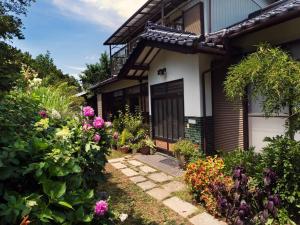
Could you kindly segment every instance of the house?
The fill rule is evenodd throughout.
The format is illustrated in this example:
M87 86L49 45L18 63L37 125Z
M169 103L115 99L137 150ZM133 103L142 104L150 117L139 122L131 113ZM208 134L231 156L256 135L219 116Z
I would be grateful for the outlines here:
M248 102L246 97L242 102L230 102L225 98L223 83L226 77L226 72L229 66L238 62L241 57L255 50L255 45L264 41L281 46L292 53L295 58L300 58L300 0L271 1L267 0L149 0L126 21L104 44L110 47L112 74L111 78L93 86L92 89L97 97L98 114L108 119L127 104L133 109L138 106L148 119L151 130L151 134L159 149L170 152L174 143L180 138L186 138L191 140L207 153L211 153L215 150L230 151L237 148L247 148L254 145L257 149L263 148L263 138L283 133L286 114L279 115L266 119L261 112L259 102Z

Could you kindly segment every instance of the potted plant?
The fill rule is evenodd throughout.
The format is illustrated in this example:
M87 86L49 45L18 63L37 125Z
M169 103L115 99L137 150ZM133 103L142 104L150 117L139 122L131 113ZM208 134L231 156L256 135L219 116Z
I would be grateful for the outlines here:
M130 146L129 144L131 139L133 139L133 135L126 129L124 129L118 142L118 148L121 152L125 153L129 153L130 151Z
M142 140L142 142L140 150L139 149L140 153L141 153L145 155L154 154L156 150L156 147L154 142L148 137L144 140Z
M195 145L195 144L190 141L190 140L189 140L184 139L180 140L174 144L174 149L175 155L179 163L179 165L181 168L185 168L187 164L191 159L200 157L200 153L198 149Z

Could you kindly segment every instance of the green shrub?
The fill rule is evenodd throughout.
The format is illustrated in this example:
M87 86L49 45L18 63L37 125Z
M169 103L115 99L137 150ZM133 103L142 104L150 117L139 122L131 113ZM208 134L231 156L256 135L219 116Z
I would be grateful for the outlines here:
M90 125L88 129L83 129L82 123L92 123L93 118L84 118L60 119L49 117L44 113L42 118L38 113L38 102L26 95L14 93L4 98L0 105L1 136L0 143L0 224L19 224L23 216L28 215L33 224L74 224L93 223L94 218L93 207L97 199L94 192L98 183L102 177L110 142L110 135L105 127L96 129ZM100 140L95 138L96 133L100 136Z
M231 152L221 153L221 155L223 159L225 164L224 171L226 175L230 176L235 168L239 166L241 166L246 170L248 175L252 177L261 176L261 175L263 168L261 168L260 163L261 158L260 154L256 153L255 153L253 148L246 150L238 149L234 151Z
M174 152L184 156L187 161L194 161L200 158L201 157L201 153L200 152L193 142L189 141L191 140L181 139L183 140L180 140L175 143L173 148Z
M131 133L126 129L124 129L123 132L122 132L118 142L118 147L128 146L132 141L132 140L134 137L132 133Z
M300 169L299 165L300 159L300 142L292 140L288 138L281 136L266 140L270 143L263 150L261 163L263 168L271 168L277 175L277 185L275 190L280 196L283 203L284 208L287 209L291 216L295 216L299 213L300 209Z

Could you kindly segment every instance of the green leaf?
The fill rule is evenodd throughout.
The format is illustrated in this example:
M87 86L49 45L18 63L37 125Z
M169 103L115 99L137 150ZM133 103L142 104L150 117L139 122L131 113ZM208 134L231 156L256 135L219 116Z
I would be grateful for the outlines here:
M61 197L65 194L66 190L66 183L64 182L56 182L51 180L47 180L43 182L43 189L44 193L45 193L52 199L57 199Z
M73 209L75 208L71 207L73 206L68 203L64 201L59 201L58 204L67 208L75 210Z

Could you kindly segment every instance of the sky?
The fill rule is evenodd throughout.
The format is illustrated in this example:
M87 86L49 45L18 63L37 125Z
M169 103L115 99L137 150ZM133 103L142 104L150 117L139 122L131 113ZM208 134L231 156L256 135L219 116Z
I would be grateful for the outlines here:
M98 61L100 54L105 51L109 51L108 46L103 46L103 42L139 8L147 0L37 0L29 9L28 14L23 20L25 40L14 40L13 45L24 51L27 51L35 57L39 54L49 51L56 65L65 73L72 75L77 78L80 73L85 69L86 64L94 63Z

